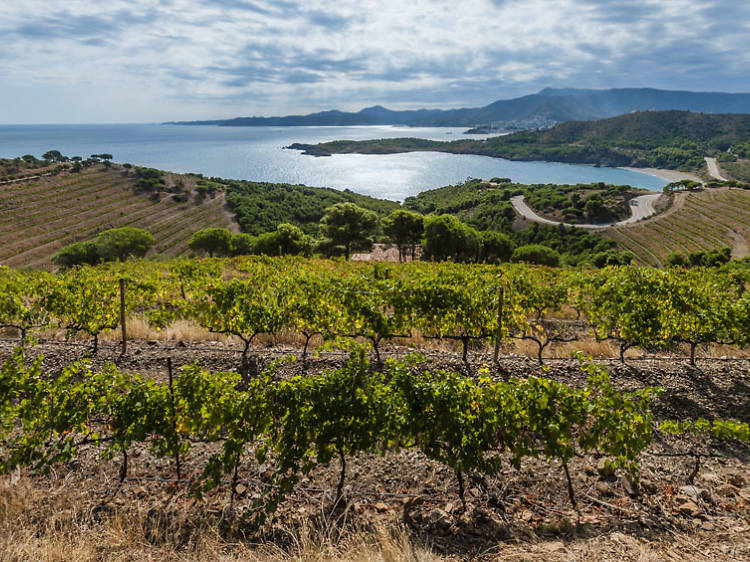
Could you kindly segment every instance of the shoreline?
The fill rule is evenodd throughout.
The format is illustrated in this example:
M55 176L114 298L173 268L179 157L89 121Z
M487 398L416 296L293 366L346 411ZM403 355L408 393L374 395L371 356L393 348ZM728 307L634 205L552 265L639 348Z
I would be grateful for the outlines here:
M620 169L647 174L672 182L679 181L685 179L702 183L704 182L698 175L693 172L685 172L677 170L650 168L620 167Z

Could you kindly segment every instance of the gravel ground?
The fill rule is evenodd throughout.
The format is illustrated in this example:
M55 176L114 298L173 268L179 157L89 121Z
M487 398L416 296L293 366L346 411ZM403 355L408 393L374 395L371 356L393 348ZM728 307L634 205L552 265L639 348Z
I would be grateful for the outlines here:
M466 510L458 500L454 473L413 450L392 451L384 456L360 455L349 461L344 505L330 506L340 468L337 461L312 469L264 527L252 530L253 540L269 540L283 546L291 528L326 525L406 528L412 537L439 553L464 558L502 558L505 545L519 559L567 560L590 556L591 541L600 536L615 559L630 548L654 555L639 559L750 560L750 450L683 440L678 442L655 442L643 456L640 480L636 485L622 472L611 473L602 465L602 459L591 456L572 460L570 468L579 508L570 505L561 466L538 460L525 460L519 471L509 466L492 478L469 476ZM165 511L219 522L226 514L226 488L196 501L185 494L186 482L174 482L174 470L169 460L153 458L146 448L131 452L129 476L121 487L116 482L120 459L102 460L92 451L83 453L79 461L35 481L34 485L51 493L63 483L76 486L97 516L142 508L145 503ZM668 389L654 405L658 417L731 417L750 422L750 359L703 359L692 369L684 358L648 358L622 363L604 360L617 387L626 391L656 384ZM165 379L167 357L177 366L194 362L216 371L237 368L241 356L234 347L216 343L180 345L141 341L128 343L128 354L121 358L117 347L105 344L93 360L95 366L114 360L122 370ZM426 367L472 371L486 363L497 377L545 375L578 387L587 381L574 359L549 360L544 371L532 358L503 356L496 367L487 355L477 357L467 366L455 354L429 353ZM268 466L257 466L250 455L241 468L235 507L239 512L253 504L271 475ZM35 347L32 354L44 354L44 367L54 372L88 352L85 346L48 342ZM336 367L346 361L345 353L327 352L283 367L281 377ZM183 460L186 479L194 477L213 448L196 444ZM255 348L251 354L260 367L295 349ZM693 446L711 454L697 466L691 456L666 456L685 452ZM0 359L8 357L16 342L0 341ZM383 356L404 354L406 349L387 348Z

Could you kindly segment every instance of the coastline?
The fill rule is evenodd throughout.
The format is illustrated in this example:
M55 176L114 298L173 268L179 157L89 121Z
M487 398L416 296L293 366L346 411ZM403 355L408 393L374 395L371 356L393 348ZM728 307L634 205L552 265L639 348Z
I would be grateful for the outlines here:
M621 169L630 171L643 173L661 178L670 182L679 181L685 179L702 183L704 182L698 175L692 172L686 172L675 170L652 168L621 167Z

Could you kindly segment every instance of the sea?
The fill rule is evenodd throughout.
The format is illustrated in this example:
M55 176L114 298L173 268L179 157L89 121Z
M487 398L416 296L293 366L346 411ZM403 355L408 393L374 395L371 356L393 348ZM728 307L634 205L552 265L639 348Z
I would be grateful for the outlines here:
M238 127L150 124L98 124L94 125L0 125L0 157L8 158L30 154L39 157L48 150L58 150L67 156L88 156L92 154L111 153L114 161L184 173L190 172L232 179L287 183L349 190L370 196L399 201L423 191L461 182L469 178L506 177L523 184L544 183L568 184L600 182L660 190L668 181L649 174L614 168L544 162L520 162L482 156L424 152L384 155L340 154L329 157L312 157L284 147L296 142L311 144L334 140L358 140L403 137L415 137L437 140L484 138L488 135L464 135L465 128L430 127L424 128L389 126L307 127Z

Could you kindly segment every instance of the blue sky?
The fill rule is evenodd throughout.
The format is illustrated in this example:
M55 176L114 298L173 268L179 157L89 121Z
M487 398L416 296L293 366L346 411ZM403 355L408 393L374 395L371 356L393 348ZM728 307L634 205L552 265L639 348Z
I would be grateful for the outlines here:
M231 0L151 0L94 2L89 0L26 0L0 4L0 123L58 123L137 122L301 113L336 108L353 111L375 103L397 108L481 106L499 99L532 93L544 87L647 87L709 91L750 92L750 2L731 0L464 0L442 1L408 0L359 1Z

